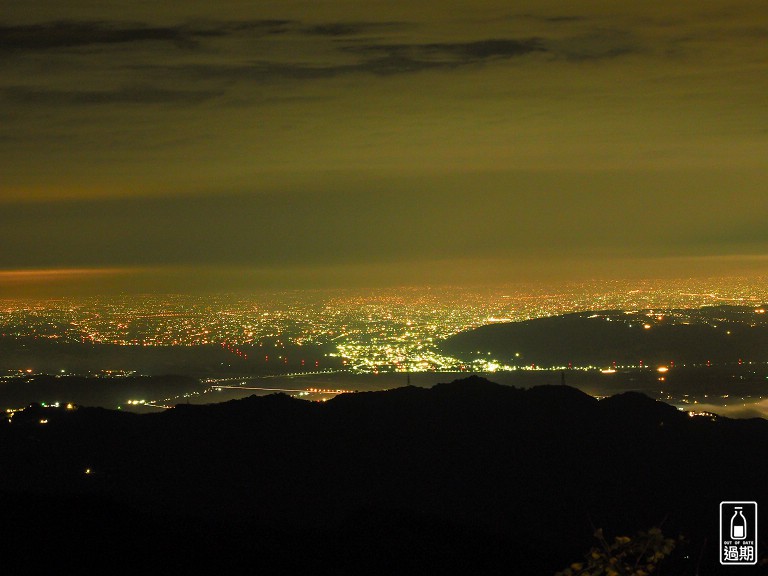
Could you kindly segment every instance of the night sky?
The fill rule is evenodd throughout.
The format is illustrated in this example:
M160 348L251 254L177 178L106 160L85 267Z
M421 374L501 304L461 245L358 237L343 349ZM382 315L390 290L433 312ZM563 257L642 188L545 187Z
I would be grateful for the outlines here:
M1 2L0 41L0 295L84 293L145 290L182 291L399 285L767 273L768 269L768 14L764 2L724 0L701 2L561 1L351 1L169 2L55 1Z

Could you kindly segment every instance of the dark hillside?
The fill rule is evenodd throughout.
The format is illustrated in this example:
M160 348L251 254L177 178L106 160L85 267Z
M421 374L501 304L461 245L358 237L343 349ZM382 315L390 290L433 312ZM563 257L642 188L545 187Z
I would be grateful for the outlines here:
M460 570L473 574L550 574L578 559L592 544L593 524L611 534L629 534L665 520L664 533L686 535L689 542L671 562L678 574L693 574L693 560L704 550L701 574L717 574L715 543L719 501L727 499L766 500L768 460L759 456L768 444L768 421L693 417L636 392L599 401L565 385L518 390L473 377L428 389L404 388L389 391L341 395L326 403L311 403L276 394L203 407L183 405L160 414L130 415L102 410L36 408L19 413L0 428L0 460L6 464L0 487L6 524L3 561L10 574L42 569L82 567L149 568L180 565L189 573L235 573L243 562L255 572L361 574Z
M636 365L642 360L648 365L673 361L678 364L713 363L735 363L740 360L768 361L768 326L764 323L751 323L743 318L732 319L733 312L729 315L718 308L695 311L698 315L683 322L670 317L657 317L643 313L626 313L619 311L583 312L516 322L487 325L449 337L442 345L444 351L466 362L479 358L493 359L504 364L515 366L565 366L569 363L580 366Z

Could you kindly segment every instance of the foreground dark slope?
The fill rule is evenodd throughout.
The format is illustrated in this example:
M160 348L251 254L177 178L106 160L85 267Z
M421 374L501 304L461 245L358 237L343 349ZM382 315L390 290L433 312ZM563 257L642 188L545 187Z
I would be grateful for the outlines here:
M321 405L277 395L208 406L181 406L161 414L140 416L94 409L25 411L0 430L0 456L4 466L0 482L5 523L3 573L26 573L30 568L77 567L86 570L176 567L192 572L237 572L242 562L256 571L353 574L458 569L470 574L549 574L578 559L591 544L592 524L614 534L634 532L664 520L665 533L684 533L691 542L678 556L675 574L692 574L703 549L702 574L715 573L718 502L729 499L766 500L768 421L694 418L639 394L629 393L598 401L574 389L560 385L521 390L472 378L426 389L408 387L384 392L343 395Z

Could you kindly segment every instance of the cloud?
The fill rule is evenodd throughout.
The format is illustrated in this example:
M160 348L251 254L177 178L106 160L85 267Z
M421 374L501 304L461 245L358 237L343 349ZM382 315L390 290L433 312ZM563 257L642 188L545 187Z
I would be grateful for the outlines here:
M587 33L568 37L558 40L551 41L549 45L553 53L559 57L573 62L604 60L642 52L646 50L630 31L616 29L594 29Z
M600 189L592 177L580 179L582 172L680 168L687 176L667 185L658 199L676 198L675 189L689 181L709 186L713 169L723 170L716 186L756 197L765 163L764 75L759 75L765 52L759 18L752 17L752 36L738 36L750 19L741 15L725 19L680 6L660 11L636 4L604 10L589 5L558 12L539 5L522 5L514 18L507 7L466 6L447 16L388 3L311 11L282 3L252 4L247 9L192 2L179 11L157 3L141 3L128 23L107 4L77 1L81 8L51 6L60 12L21 12L0 22L0 147L3 179L1 195L78 196L118 195L134 188L148 194L252 187L258 191L307 186L328 172L424 175L424 190L445 187L427 178L447 171L562 170L569 174L540 188L543 196L556 189ZM684 203L668 202L660 217L680 212ZM682 226L673 247L691 245ZM642 186L628 180L612 190L638 190ZM333 185L366 191L366 181ZM667 51L681 37L690 39L678 52ZM685 205L686 220L691 209L703 212L699 201ZM597 207L611 221L610 201ZM703 216L697 219L710 227L722 225ZM486 185L502 189L494 177ZM52 21L65 16L78 21Z
M192 48L197 46L201 38L224 36L229 34L246 32L250 33L271 34L282 33L291 20L257 20L253 21L216 23L211 25L185 25L165 27L158 27L140 23L73 21L50 22L30 25L0 26L0 53L14 53L76 48L98 45L123 44L150 42L167 42L181 48Z
M415 44L383 44L349 47L345 49L351 52L365 54L384 54L386 58L393 58L435 66L439 65L450 66L473 63L494 58L508 58L521 56L532 53L548 51L543 42L539 38L521 39L488 39L470 42Z
M193 44L195 35L201 35L200 31L195 32L176 27L152 27L144 25L120 25L97 22L55 22L41 24L0 27L0 52L18 52L73 48L92 45L156 41L170 42L182 46Z
M15 86L2 89L3 98L15 104L34 104L54 106L64 105L81 106L112 104L195 104L207 101L222 95L222 91L204 90L172 90L159 88L151 86L129 86L112 90L90 90L70 91Z
M406 25L396 22L330 22L306 26L297 21L285 19L265 19L259 20L198 22L191 24L159 27L144 23L89 21L61 21L11 26L0 26L0 53L16 53L76 48L98 45L162 42L170 43L180 48L193 48L199 46L202 39L232 36L258 37L284 34L290 32L310 36L341 37L356 36L367 32L401 28Z
M355 36L373 31L380 31L390 29L400 29L407 25L400 22L329 22L306 27L301 30L304 34L311 35L321 36L340 37Z
M349 47L348 51L365 55L382 55L378 57L368 58L356 66L352 67L351 71L372 73L378 75L388 75L415 72L431 69L450 69L491 60L519 57L538 52L547 52L548 50L540 39L533 38L524 40L510 39L489 39L470 42L415 44L385 44Z
M714 404L697 404L694 408L690 405L686 405L687 409L695 408L696 411L705 411L729 418L737 418L741 419L752 418L768 418L768 400L730 405Z
M513 20L520 19L529 20L539 22L559 24L562 23L571 23L584 21L587 19L583 16L565 15L544 16L532 14L522 14L512 17Z
M503 36L451 42L393 42L394 36L372 39L363 35L371 32L384 33L416 27L415 23L388 21L379 22L331 21L311 25L290 18L234 21L205 21L169 26L109 21L63 21L0 27L0 55L42 52L68 54L71 58L74 49L114 45L121 52L110 56L115 75L153 73L162 80L175 73L196 80L211 79L225 81L311 80L358 74L389 76L439 69L448 70L485 62L501 62L538 53L573 60L612 58L635 50L621 34L597 31L580 37L558 38L549 36L516 38ZM216 95L215 91L130 89L99 90L90 85L85 91L20 89L13 86L24 84L17 79L10 82L6 97L15 102L28 95L28 102L73 104L191 102L203 101ZM75 50L80 66L106 66L104 53L87 61L89 51ZM190 61L185 52L161 50L157 43L170 44L182 51L197 50L201 56ZM128 84L155 84L149 75L121 79ZM569 16L544 17L544 21L566 25L579 19ZM58 61L57 66L73 64L69 61Z
M243 64L195 64L167 67L166 71L197 79L217 79L227 81L249 80L260 81L287 79L300 80L329 78L354 74L370 74L381 76L404 74L436 69L450 69L490 60L518 57L532 53L548 51L543 43L537 39L516 40L512 39L490 39L473 42L457 43L405 44L372 44L361 46L343 46L340 52L357 56L357 62L342 63L329 57L324 63L311 64L296 62L280 62L272 60L264 60ZM144 66L140 69L162 71L162 67Z

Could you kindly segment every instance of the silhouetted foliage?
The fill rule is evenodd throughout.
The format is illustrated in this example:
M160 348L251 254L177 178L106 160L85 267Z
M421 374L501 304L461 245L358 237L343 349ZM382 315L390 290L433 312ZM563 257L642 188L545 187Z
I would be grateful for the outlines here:
M616 536L610 544L605 537L602 529L595 530L594 536L598 541L598 546L593 547L585 557L585 561L572 563L567 569L557 572L556 576L649 576L653 573L658 573L657 569L660 562L670 555L677 544L677 540L670 538L665 538L660 528L654 527L647 531L638 532L634 537Z

